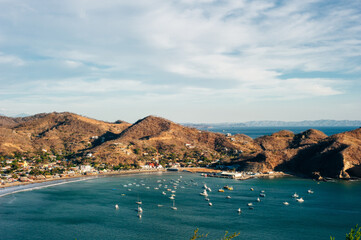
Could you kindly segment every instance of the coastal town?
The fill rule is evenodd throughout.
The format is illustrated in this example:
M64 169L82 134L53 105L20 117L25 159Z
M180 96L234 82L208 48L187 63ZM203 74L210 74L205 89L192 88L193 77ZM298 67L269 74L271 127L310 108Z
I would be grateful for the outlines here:
M203 161L199 160L197 163L190 167L184 163L174 162L169 162L162 165L159 161L154 159L141 165L135 164L121 164L114 166L103 163L87 162L78 164L74 161L66 159L59 159L59 156L49 153L44 149L40 155L36 157L24 157L16 154L11 157L0 156L0 187L5 187L24 184L47 181L57 180L87 176L94 176L129 173L149 171L181 171L195 173L200 173L205 177L210 177L229 178L243 180L256 177L265 177L284 176L284 172L236 172L237 166L225 166L219 164L212 168L208 165L206 166L202 165ZM218 163L219 160L212 162L212 164Z

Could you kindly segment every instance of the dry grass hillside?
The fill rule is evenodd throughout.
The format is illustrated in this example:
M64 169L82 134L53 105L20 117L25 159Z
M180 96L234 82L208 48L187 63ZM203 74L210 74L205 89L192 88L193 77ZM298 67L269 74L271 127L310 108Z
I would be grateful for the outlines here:
M92 153L102 159L110 159L114 164L125 161L139 161L144 162L152 160L191 162L197 161L201 159L208 162L222 157L222 150L228 146L229 149L236 149L236 146L230 142L231 141L221 134L202 131L192 128L188 128L159 117L149 116L138 121L121 133L116 139L107 142L92 149Z
M77 161L84 161L96 163L105 163L116 166L120 164L131 163L139 165L153 161L165 164L178 162L184 166L229 165L238 166L239 170L262 172L280 170L309 176L342 178L361 177L361 129L334 135L329 137L317 130L311 129L299 134L284 130L274 134L253 139L243 134L237 134L233 136L209 132L183 126L160 117L148 116L132 124L121 121L110 123L92 119L71 113L57 113L45 113L23 118L0 117L0 155L12 155L16 153L31 155L36 155L44 151L70 156Z
M129 123L114 124L91 119L74 114L66 113L58 113L40 114L24 118L14 120L19 123L0 127L0 153L9 155L14 152L36 152L44 149L48 151L53 150L57 152L63 151L74 152L78 152L95 144L113 137L121 132L130 125ZM96 140L95 136L99 137Z

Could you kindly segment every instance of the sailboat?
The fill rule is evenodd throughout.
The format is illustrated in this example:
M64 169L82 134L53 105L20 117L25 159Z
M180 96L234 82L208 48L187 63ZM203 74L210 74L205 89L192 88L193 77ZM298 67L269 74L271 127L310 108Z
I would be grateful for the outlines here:
M204 191L201 193L199 194L206 197L208 196L207 191L205 188Z
M172 205L171 209L176 210L177 210L177 207L175 207L175 201L173 201L173 207Z
M139 198L139 193L138 196L138 202L137 200L136 204L141 205L142 203L142 202Z

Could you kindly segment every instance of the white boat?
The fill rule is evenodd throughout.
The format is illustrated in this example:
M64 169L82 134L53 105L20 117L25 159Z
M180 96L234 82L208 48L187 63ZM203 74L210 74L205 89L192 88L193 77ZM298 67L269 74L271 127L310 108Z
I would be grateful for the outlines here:
M141 205L142 203L142 201L137 201L136 204Z
M302 197L297 199L296 200L301 203L305 201L304 200Z
M308 191L309 194L313 194L314 193L310 188Z
M169 199L174 200L175 199L174 196L170 196L172 197L169 197Z
M228 196L225 198L230 199L231 199L231 196Z
M252 188L249 189L252 191L254 191L254 189Z
M298 198L300 196L296 193L295 193L291 196L294 198Z
M260 202L261 201L260 198L257 198L257 202Z
M208 187L207 189L210 193L212 191L211 188Z
M117 203L115 206L115 209L119 209L119 207Z
M177 210L177 207L175 207L175 201L173 201L173 207L172 205L171 209L176 210Z
M142 213L143 211L143 210L139 205L137 211L139 212L137 213Z
M289 203L287 202L283 202L284 205L289 205Z
M204 183L203 188L207 190L208 188L206 184L205 185Z
M209 198L205 198L205 201L209 201L210 199Z
M266 195L264 193L260 193L260 197L265 197Z
M210 206L212 206L212 203L210 202L207 204Z
M208 195L207 190L205 188L204 190L201 194L200 192L200 195L205 196L207 197Z
M140 212L137 216L139 216L137 217L141 219L142 218L142 214Z
M247 206L253 206L253 203L248 203Z
M241 213L242 212L240 207L237 211L239 213Z
M167 194L163 191L162 194L165 195Z
M159 207L163 207L164 206L160 204L156 205Z

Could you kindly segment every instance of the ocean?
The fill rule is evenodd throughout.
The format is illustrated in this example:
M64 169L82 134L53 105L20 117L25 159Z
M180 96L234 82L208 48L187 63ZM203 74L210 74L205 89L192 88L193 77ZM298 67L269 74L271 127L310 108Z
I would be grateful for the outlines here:
M213 132L225 133L238 134L236 133L248 135L253 138L256 138L265 135L270 135L276 132L283 130L289 130L297 134L312 128L312 129L316 129L321 131L328 135L328 136L339 133L352 130L357 129L357 127L343 126L345 127L326 127L304 126L297 126L295 127L225 127L203 128L198 128L201 130L205 130Z
M54 240L67 239L87 240L92 239L190 239L195 229L199 228L199 233L209 234L207 239L221 239L227 230L229 233L238 232L241 234L235 239L256 239L269 240L292 239L296 240L329 239L330 235L342 240L353 225L361 224L361 182L317 182L307 179L288 177L269 179L252 179L244 181L230 179L203 177L199 174L177 172L165 173L104 177L74 182L8 195L0 198L0 239L8 240L23 239L50 239ZM213 206L209 206L204 196L200 195L205 184L212 189L208 197ZM173 201L169 199L170 193L167 188L175 189L175 205L178 210L172 210ZM137 215L136 209L138 200L142 201L143 214L141 220ZM234 191L217 192L225 185L233 186ZM300 204L292 196L296 191L305 201ZM266 195L259 202L255 201L263 189ZM249 209L246 203L253 203L255 209ZM307 189L312 189L314 194L307 193ZM174 186L175 181L179 181L176 190ZM238 207L243 211L240 215L237 211ZM289 206L283 205L285 201L289 202ZM120 209L114 208L117 203Z

